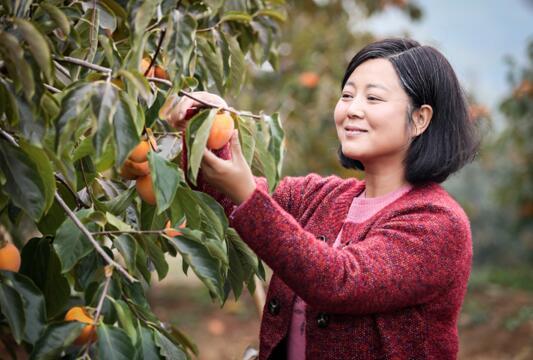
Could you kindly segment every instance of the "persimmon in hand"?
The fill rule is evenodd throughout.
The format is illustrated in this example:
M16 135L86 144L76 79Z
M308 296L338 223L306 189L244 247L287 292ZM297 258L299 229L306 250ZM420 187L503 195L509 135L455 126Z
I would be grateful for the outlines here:
M223 111L216 114L212 125L207 143L207 148L211 150L217 150L221 148L228 143L232 136L235 128L233 119L227 112Z

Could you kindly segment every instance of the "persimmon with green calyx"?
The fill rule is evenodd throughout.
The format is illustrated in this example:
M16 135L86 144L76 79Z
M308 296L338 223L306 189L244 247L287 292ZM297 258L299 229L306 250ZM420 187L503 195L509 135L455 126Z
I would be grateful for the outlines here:
M96 329L94 325L94 319L89 314L85 308L79 306L75 306L68 310L65 316L65 321L76 321L87 324L82 330L80 334L76 339L74 343L77 345L83 345L88 343L89 341L94 342L97 337L96 333Z

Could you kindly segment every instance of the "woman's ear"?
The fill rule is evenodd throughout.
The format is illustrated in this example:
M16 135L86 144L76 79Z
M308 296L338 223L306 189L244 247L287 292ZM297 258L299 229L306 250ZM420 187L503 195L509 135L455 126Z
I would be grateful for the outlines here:
M412 116L414 126L412 130L411 136L416 137L422 134L426 130L429 125L432 118L433 113L433 109L430 105L424 104L418 109L414 111Z

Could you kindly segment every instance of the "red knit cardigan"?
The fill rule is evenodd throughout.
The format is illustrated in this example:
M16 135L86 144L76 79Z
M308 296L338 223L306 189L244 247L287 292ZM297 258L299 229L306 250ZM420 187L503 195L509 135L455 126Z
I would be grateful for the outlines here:
M306 359L328 360L351 359L456 359L458 350L457 320L465 294L471 267L472 251L470 224L465 212L440 185L433 183L415 187L366 221L359 224L346 223L343 228L340 248L331 247L344 221L353 198L364 190L366 182L355 179L345 180L334 176L325 178L312 174L305 177L285 177L272 195L268 194L265 180L258 178L256 191L231 216L231 224L250 247L273 271L261 324L260 339L260 360L285 358L284 346L296 294L306 302ZM200 187L217 198L229 215L236 207L203 183ZM228 159L228 150L218 155Z

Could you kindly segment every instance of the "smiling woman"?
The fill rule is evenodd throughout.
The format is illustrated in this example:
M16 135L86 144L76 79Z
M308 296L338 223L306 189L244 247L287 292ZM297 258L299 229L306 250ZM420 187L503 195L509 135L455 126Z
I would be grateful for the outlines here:
M247 243L273 271L261 327L260 359L412 359L454 359L458 353L457 318L465 293L471 266L472 248L469 220L460 205L438 184L474 158L479 141L474 125L468 121L466 102L454 72L444 57L435 49L408 39L388 39L368 45L355 55L348 67L342 83L342 92L334 112L334 119L340 144L339 155L343 166L365 170L365 181L354 178L345 180L335 176L323 178L315 174L302 177L285 177L273 194L269 194L265 179L255 178L243 156L236 132L229 145L214 153L206 149L202 164L199 188L215 197L224 207L234 228ZM199 104L185 97L176 106L172 124L178 128L184 128L186 110ZM201 100L227 106L224 100L212 93L195 93Z

